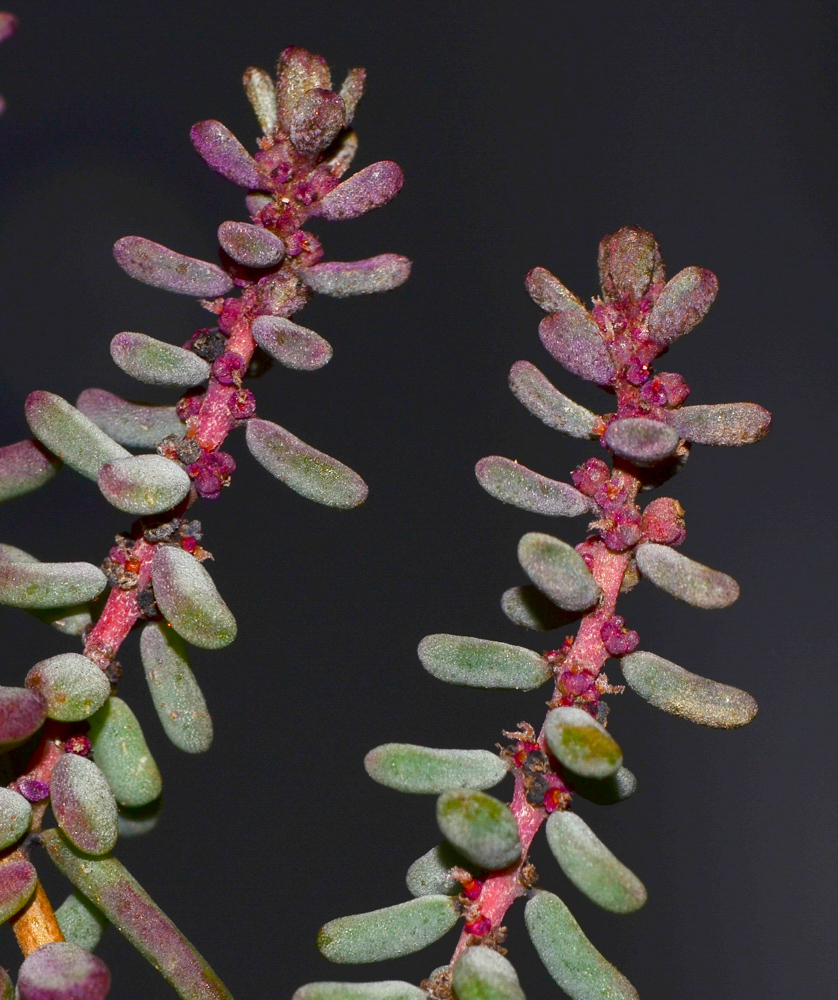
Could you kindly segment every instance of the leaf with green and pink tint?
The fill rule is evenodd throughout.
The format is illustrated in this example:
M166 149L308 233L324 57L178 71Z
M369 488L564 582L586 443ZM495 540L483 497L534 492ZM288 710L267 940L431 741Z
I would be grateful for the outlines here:
M330 361L333 353L331 345L316 332L293 322L283 317L273 316L259 316L252 325L252 334L257 344L272 357L288 368L304 371L313 371L322 367Z
M140 236L126 236L117 241L113 249L114 258L121 268L131 277L146 284L169 291L196 297L213 297L227 294L233 287L233 282L225 272L217 265L180 254L162 245Z
M207 120L194 125L191 130L191 140L196 150L209 166L228 180L249 190L259 190L265 186L267 179L259 170L253 158L235 136L220 122L213 120ZM225 289L220 292L198 294L222 294L229 289Z
M50 452L38 441L28 439L0 448L0 502L24 495L38 489L54 477L62 465L62 461Z
M172 435L178 436L183 434L185 428L177 413L176 407L163 404L146 404L125 400L103 389L91 388L83 391L77 401L77 408L98 427L119 444L130 447L155 448L163 438Z
M4 923L20 911L34 893L38 880L37 873L33 865L27 860L14 857L0 862L0 923Z
M349 262L327 262L298 270L299 276L315 292L336 297L344 297L362 294L371 294L394 289L404 283L410 275L410 262L407 258L394 254L383 254L372 258Z
M90 855L108 854L116 844L118 832L117 825L117 806L106 777L93 761L72 753L65 753L58 761L53 769L50 783L51 805L59 826L76 847Z
M121 332L111 340L111 356L115 363L124 371L136 379L147 384L189 387L195 386L209 378L211 366L197 354L137 332Z

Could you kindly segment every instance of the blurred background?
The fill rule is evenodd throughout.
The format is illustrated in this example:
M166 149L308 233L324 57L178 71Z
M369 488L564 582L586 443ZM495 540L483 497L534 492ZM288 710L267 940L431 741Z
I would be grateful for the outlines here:
M708 319L666 357L692 388L691 403L755 400L774 411L774 430L762 444L739 450L695 448L686 469L663 489L687 509L686 554L737 577L741 600L723 612L699 612L644 584L620 608L645 648L756 695L762 711L745 731L702 731L627 694L614 700L611 727L640 783L635 796L613 808L580 803L579 812L650 890L646 908L626 918L598 911L564 877L540 840L534 853L542 885L566 899L590 938L648 1000L834 997L835 967L835 512L834 431L836 204L836 3L676 2L289 3L17 0L20 32L0 48L0 237L4 345L0 358L2 444L28 435L21 408L29 391L42 387L71 399L93 385L136 399L173 401L177 393L140 387L110 363L107 344L116 332L133 329L179 344L209 319L192 301L131 282L111 260L112 243L138 233L189 255L213 259L219 222L246 218L241 192L202 164L187 138L193 121L220 118L252 150L258 130L239 83L248 64L271 69L281 48L295 43L326 55L337 80L354 64L368 68L368 89L355 122L362 143L356 165L395 158L407 179L394 203L353 223L312 223L331 260L398 252L414 259L413 278L396 292L352 300L315 299L300 319L334 344L334 360L318 374L275 369L254 385L260 413L362 473L372 489L368 503L352 513L322 508L285 489L247 455L241 433L228 442L240 468L221 500L199 505L213 576L240 623L237 643L221 652L194 651L193 664L215 718L216 742L204 757L182 755L164 738L144 683L135 636L122 648L123 694L139 715L164 777L164 810L153 834L118 844L117 855L207 958L236 997L287 997L309 980L422 979L451 954L455 935L402 961L350 969L331 966L315 951L315 932L326 919L404 901L407 866L437 842L433 798L399 796L365 777L363 754L383 741L489 748L522 718L540 724L546 695L448 688L422 671L414 650L424 634L451 631L546 649L562 639L519 631L500 614L499 594L524 579L514 556L519 535L534 529L581 541L583 521L557 522L505 506L483 494L472 473L479 457L499 453L561 480L596 447L558 436L523 410L505 385L510 364L525 357L579 402L604 412L611 398L558 368L537 342L539 311L522 290L525 271L542 264L585 300L596 294L596 249L602 235L635 223L656 233L671 274L692 263L717 272L722 289ZM0 508L0 538L45 559L99 562L129 518L108 507L92 483L66 470L44 490ZM35 661L77 645L21 613L0 607L3 684L18 684ZM121 1000L175 994L112 927L100 947ZM520 905L510 914L508 951L530 998L559 995L525 936ZM44 856L36 859L56 906L68 890ZM0 962L20 963L10 930L0 928Z

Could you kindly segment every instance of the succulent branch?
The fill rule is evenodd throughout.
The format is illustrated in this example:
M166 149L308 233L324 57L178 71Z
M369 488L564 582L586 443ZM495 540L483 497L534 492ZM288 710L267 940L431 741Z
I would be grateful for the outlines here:
M84 652L60 652L32 666L22 687L0 687L0 755L6 774L0 796L0 922L12 919L25 958L16 983L21 1000L101 1000L110 988L110 972L91 952L110 921L187 1000L230 997L228 991L204 960L112 854L119 835L149 829L159 807L162 779L133 711L117 694L122 669L117 659L123 640L139 628L142 665L162 727L175 746L188 753L206 752L212 741L212 720L189 661L187 643L206 649L225 648L236 636L236 621L206 569L200 522L189 513L196 499L215 500L230 483L236 462L221 448L230 432L244 426L248 450L271 474L307 499L345 510L364 502L368 487L357 473L256 413L256 398L245 382L265 370L272 360L298 371L314 371L329 362L333 349L320 335L290 319L317 293L341 297L390 290L407 280L411 263L395 253L352 262L327 261L307 221L353 219L388 203L403 186L401 168L389 161L370 165L344 180L359 143L350 126L364 87L365 70L353 68L337 92L324 58L293 46L281 53L275 81L262 69L248 68L243 84L263 131L254 156L218 121L199 122L190 133L196 150L212 169L245 190L249 221L225 221L218 227L219 264L190 258L139 235L123 237L114 246L115 261L133 278L164 290L194 297L214 318L179 347L136 332L119 332L110 343L114 363L140 382L188 390L173 406L126 401L98 387L82 391L76 406L49 391L33 391L26 401L26 417L34 438L0 448L0 500L22 496L47 483L65 465L95 482L110 505L139 519L118 537L100 567L84 562L46 563L10 545L0 545L0 603L27 610L65 635L81 637ZM46 898L30 855L38 844L77 890L54 912ZM2 997L15 990L5 972L0 971ZM59 827L43 829L48 806Z
M443 841L409 867L406 884L414 899L376 911L332 920L321 929L317 944L325 958L347 965L400 957L432 943L463 921L450 963L432 973L419 987L403 982L309 984L296 991L295 1000L523 1000L523 991L506 955L504 918L517 898L526 898L525 918L531 941L553 979L573 1000L630 1000L638 995L629 981L595 949L561 898L541 888L527 852L542 824L551 850L566 876L595 903L614 913L634 912L646 902L646 889L572 809L575 796L610 805L631 795L637 784L610 729L607 696L625 691L602 672L609 658L617 659L627 685L656 707L706 726L731 729L749 723L757 712L756 701L745 692L695 674L640 646L640 637L617 612L618 597L645 578L670 595L701 609L725 608L738 598L739 587L729 575L700 564L677 550L686 538L684 511L675 498L661 497L641 507L640 495L662 484L684 466L692 444L740 445L758 441L770 428L770 413L754 403L684 406L690 390L680 374L656 370L657 359L704 317L718 292L716 276L691 266L666 281L658 245L651 233L629 226L602 240L598 254L602 293L590 311L546 269L534 268L525 279L528 293L547 314L539 326L539 337L551 356L571 372L606 389L616 400L616 412L599 416L567 398L530 362L518 361L509 373L511 390L527 409L550 427L577 438L597 440L613 459L590 458L571 474L572 483L554 481L501 456L491 456L477 463L476 476L485 490L502 501L542 515L590 517L587 537L575 546L546 533L530 532L521 539L517 556L529 583L506 590L500 603L508 619L523 628L544 632L578 621L578 632L547 653L480 638L441 634L426 636L417 652L424 668L445 682L475 687L532 690L552 681L549 711L539 728L522 721L500 751L441 749L390 743L371 750L364 763L371 778L401 792L437 795L436 817ZM486 793L509 773L515 781L511 803Z

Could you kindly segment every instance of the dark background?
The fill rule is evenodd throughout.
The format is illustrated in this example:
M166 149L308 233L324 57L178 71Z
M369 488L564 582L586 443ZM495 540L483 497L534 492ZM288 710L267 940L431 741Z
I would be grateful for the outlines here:
M241 468L220 502L200 504L213 576L237 616L241 635L231 648L192 656L218 730L211 752L193 759L167 744L146 692L134 637L123 647L124 695L140 717L165 779L165 807L155 833L119 844L117 854L209 960L237 997L286 997L311 979L421 979L450 955L455 936L400 962L346 969L330 966L314 949L315 930L329 918L404 901L406 867L437 841L432 798L407 797L373 784L362 770L364 752L385 741L488 748L521 718L540 723L545 695L447 688L422 671L414 650L423 634L449 631L544 648L560 641L518 631L499 613L499 593L523 579L514 554L521 533L540 529L581 541L584 523L558 523L499 504L479 489L471 469L484 454L504 454L558 479L592 452L591 444L562 438L529 416L505 388L510 363L527 357L580 402L607 410L609 397L559 369L537 343L539 312L522 290L524 272L543 264L586 300L596 293L597 240L626 223L655 231L671 273L693 263L717 272L723 289L708 319L666 358L693 386L692 403L755 399L775 413L768 440L746 450L695 449L686 470L664 490L687 508L687 554L738 577L743 597L726 612L698 612L643 584L622 605L644 648L754 693L762 711L746 731L705 731L659 712L629 693L615 702L611 725L640 784L636 796L614 808L578 807L610 847L646 882L651 899L635 916L601 913L566 881L539 841L541 884L562 894L595 944L634 982L644 1000L834 997L835 939L834 425L836 213L835 47L838 12L834 3L313 3L147 2L140 5L19 0L20 32L0 49L0 88L9 105L0 123L1 396L4 444L28 434L21 408L30 390L44 387L71 399L92 384L135 398L173 400L177 393L140 388L110 362L107 343L118 330L139 330L179 344L208 318L192 301L132 283L113 263L109 248L118 237L135 233L212 260L218 223L245 217L241 192L204 167L187 140L192 122L220 118L251 148L258 130L238 82L247 64L271 68L279 49L296 42L326 55L339 81L348 66L366 65L370 82L356 124L362 143L357 165L393 157L406 171L405 190L391 206L350 224L312 224L332 260L399 251L415 260L412 280L398 292L347 301L315 299L301 319L334 343L335 359L319 374L275 369L256 385L260 413L361 472L372 487L367 505L349 513L319 507L286 490L246 455L241 434L229 442ZM46 559L99 561L128 519L106 505L93 484L67 470L47 488L0 510L0 538ZM18 685L33 662L77 645L14 610L1 609L3 683ZM174 994L112 928L101 945L121 1000ZM526 938L518 905L510 918L509 953L531 998L558 995ZM3 964L19 963L10 931L2 929ZM57 905L67 889L49 869L44 878Z

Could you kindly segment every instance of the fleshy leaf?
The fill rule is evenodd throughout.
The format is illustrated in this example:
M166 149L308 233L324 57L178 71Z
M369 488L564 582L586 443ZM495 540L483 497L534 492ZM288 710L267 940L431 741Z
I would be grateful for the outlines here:
M545 736L551 751L565 768L584 777L600 780L615 774L622 764L622 753L618 745L606 729L585 710L573 707L559 707L548 712L545 724Z
M511 963L496 951L488 947L477 945L467 948L454 964L452 972L452 985L456 1000L525 1000L525 995L520 985L517 974Z
M610 385L616 374L614 363L595 321L583 306L579 304L544 318L539 325L539 336L544 346L552 356L570 372L582 378L604 386Z
M310 90L316 88L329 89L331 85L331 78L327 63L323 57L298 46L290 46L281 53L277 68L276 90L278 102L279 122L286 131L290 128L291 114L298 101Z
M169 291L190 296L212 298L226 294L233 289L233 283L229 276L217 265L180 254L164 246L139 236L126 236L116 242L112 251L116 261L128 275L143 283Z
M112 695L103 707L89 719L89 736L92 742L96 763L107 779L116 800L121 805L132 807L145 806L157 799L162 790L162 779L158 768L151 754L136 716L123 700Z
M45 702L43 697L37 692L24 688L0 686L0 753L4 753L19 745L40 729L45 719Z
M35 391L28 396L25 406L26 419L34 435L52 452L63 460L67 465L86 477L95 481L100 467L106 462L129 456L129 452L106 434L81 412L60 396L44 391Z
M758 708L756 701L744 691L694 674L674 663L652 653L638 651L621 659L621 669L630 687L652 705L696 723L717 728L734 728L748 724L756 715Z
M51 479L61 469L62 461L47 451L40 442L29 439L0 448L0 502L8 500L31 492L39 488Z
M140 651L146 677L155 707L166 734L175 746L188 753L200 753L209 749L213 736L212 722L202 693L190 668L188 652L183 641L175 631L161 622L150 622L143 627L140 643Z
M28 613L64 634L73 635L81 635L92 622L92 616L88 603L50 609L29 610ZM37 558L13 546L0 543L0 561L32 563L40 563Z
M363 94L366 77L366 70L360 67L355 67L349 70L339 92L345 106L347 124L351 122Z
M596 439L595 428L599 419L597 415L572 400L559 391L543 374L537 367L526 361L518 361L511 368L509 378L510 388L518 400L535 416L548 426L570 436L585 439Z
M565 874L585 895L604 909L617 913L628 913L636 911L646 902L647 892L641 881L612 854L578 815L567 810L551 814L546 825L546 835L549 846Z
M273 233L263 227L238 221L226 221L219 226L218 235L219 243L227 254L239 264L252 268L267 268L278 264L285 255L285 247L283 241Z
M65 753L54 766L50 783L51 805L58 824L70 840L81 850L88 854L97 855L108 854L117 842L117 806L106 777L97 765L92 761L73 753Z
M604 444L615 454L641 467L654 465L670 457L678 447L679 439L678 432L669 425L660 421L642 417L615 420L609 425L603 437Z
M167 620L186 641L201 648L216 649L225 647L235 639L237 630L235 619L218 592L208 572L197 559L179 547L168 545L157 548L152 564L152 577L156 601Z
M311 371L323 367L332 357L332 346L317 333L283 317L265 315L257 318L252 325L251 332L257 344L270 355L285 366L296 370Z
M111 356L118 367L137 380L148 384L192 387L207 379L211 369L207 361L190 351L137 332L121 332L112 339L110 347Z
M77 401L77 408L103 431L119 444L131 447L153 448L167 436L181 436L185 430L174 406L138 403L125 400L103 389L91 388L83 391Z
M7 971L0 966L0 1000L16 1000L16 993L15 986ZM2 16L0 16L0 27L2 24ZM1 114L3 109L0 109Z
M268 186L266 178L259 172L256 162L230 130L220 122L213 120L207 120L195 124L191 129L190 137L194 147L199 154L211 168L233 183L250 190L264 189ZM224 292L208 293L208 295L224 294Z
M537 631L548 631L563 627L579 619L579 613L566 611L558 607L537 588L531 585L512 587L503 593L501 600L502 610L509 620L521 627Z
M162 796L145 806L135 807L120 806L118 818L119 835L123 838L130 838L144 836L157 827L162 810Z
M694 606L705 609L717 609L726 607L735 602L739 595L739 586L733 578L719 571L714 570L685 556L670 547L655 543L647 542L640 545L636 551L637 565L642 575L669 594Z
M151 963L177 991L184 1000L232 1000L231 995L205 961L145 892L119 861L112 857L91 858L75 849L60 831L51 828L42 835L43 842L51 859L59 869Z
M91 564L79 562L71 563L29 563L0 561L0 604L27 609L50 609L78 604L96 597L105 588L107 581L101 570Z
M495 641L447 634L434 634L424 638L419 645L418 654L424 668L435 677L446 682L473 687L533 690L545 683L552 675L543 657L529 649Z
M564 776L574 792L587 800L599 805L608 805L615 804L629 797L637 790L637 780L634 774L622 765L614 774L601 780L585 778L580 775L568 773Z
M50 657L35 664L26 675L25 684L28 689L38 692L44 698L47 717L64 722L80 721L87 718L99 709L110 695L110 682L100 668L82 654L67 652Z
M21 795L12 789L0 786L0 850L7 848L18 840L28 831L32 815L32 810L29 802Z
M346 129L336 142L334 151L328 160L324 164L333 176L338 178L344 175L351 165L357 152L359 143L357 135L354 131Z
M381 161L368 166L341 183L326 195L313 208L312 214L330 220L349 220L363 215L390 202L399 192L403 185L404 177L400 167L392 161Z
M64 941L43 944L25 959L18 973L17 990L21 1000L102 1000L106 997L110 990L111 980L109 970L103 961L78 945Z
M375 748L366 755L364 763L367 772L372 779L382 784L403 792L423 794L438 794L451 788L464 787L483 789L497 785L507 775L507 767L497 755L485 750L440 750L409 744L389 743Z
M450 869L457 867L470 871L474 874L475 866L457 851L448 842L443 842L415 861L408 870L406 877L406 884L412 895L417 897L435 894L456 895L461 891L461 883L449 875Z
M649 317L648 326L649 334L661 344L669 345L695 327L706 315L718 292L718 279L711 271L693 266L685 268L668 281L656 301Z
M358 964L396 958L418 951L439 939L452 928L460 917L455 900L445 895L428 895L393 906L330 921L320 931L317 938L317 947L328 960L343 964Z
M659 248L653 234L638 227L628 226L602 239L599 248L599 267L602 290L607 301L618 300L627 296L636 300L646 295L651 288L663 286L665 278L664 269Z
M296 104L290 116L289 136L293 146L305 156L314 156L327 148L346 125L345 107L339 95L327 89L315 88L305 93Z
M328 506L344 509L350 509L362 503L368 495L368 488L362 478L345 465L306 444L279 425L260 419L250 419L247 424L246 441L251 454L272 474L302 496Z
M179 464L161 455L149 454L129 457L104 464L99 470L98 485L105 498L119 510L136 515L145 516L165 512L179 504L190 491L191 481L184 468Z
M590 607L599 599L600 590L584 560L574 548L561 540L547 534L531 532L523 536L518 547L519 562L531 581L558 606L567 611L581 611Z
M299 276L303 282L316 292L337 297L343 297L360 294L368 294L392 290L405 282L410 274L411 264L407 258L394 254L383 254L371 258L349 262L330 262L320 263L298 271Z
M756 442L766 436L771 426L771 413L755 403L729 403L724 404L687 406L676 409L667 414L669 421L680 436L694 443L710 445L739 446Z
M552 314L579 307L584 308L580 300L571 292L550 272L546 268L537 267L530 270L526 276L525 281L526 290L535 303L546 312Z
M424 990L403 981L383 981L382 982L360 983L320 982L309 984L300 988L294 994L291 1000L427 1000L427 995Z
M437 823L444 837L471 862L489 870L503 869L513 864L519 859L522 850L516 821L508 805L481 791L473 789L451 789L440 796L437 803Z
M256 67L248 67L243 76L243 83L247 97L253 109L263 133L267 136L273 135L277 124L277 100L274 82L269 74L265 71Z
M110 921L78 890L74 890L55 911L56 918L65 940L89 951L94 951Z
M479 461L476 466L476 476L481 486L495 498L529 511L550 516L578 516L592 509L591 501L571 485L549 479L512 460L499 456L490 456Z
M4 923L20 911L34 893L38 880L35 868L29 861L22 859L4 860L0 865L0 924Z
M525 907L525 920L530 937L546 969L558 985L574 1000L639 1000L636 990L618 970L600 955L588 939L564 903L555 895L537 889Z

